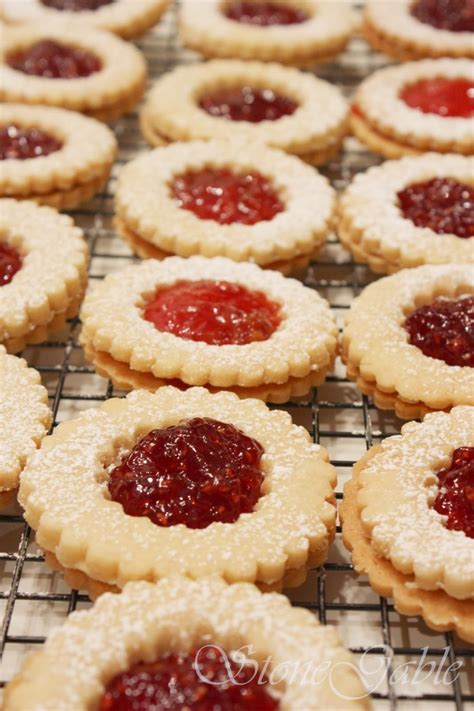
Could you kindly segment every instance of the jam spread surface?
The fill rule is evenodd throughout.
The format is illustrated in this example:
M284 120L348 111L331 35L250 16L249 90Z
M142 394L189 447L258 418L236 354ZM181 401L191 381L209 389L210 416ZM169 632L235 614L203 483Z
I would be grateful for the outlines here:
M423 23L428 24L438 29L446 30L454 32L474 32L474 4L472 0L416 0L411 7L411 14L418 20Z
M439 490L432 507L438 512L447 517L445 525L450 530L463 531L469 538L474 538L474 447L460 447L453 452L452 461L449 467L437 472Z
M437 78L421 80L407 86L402 90L400 97L408 106L424 113L435 114L444 117L469 118L474 116L474 81L462 78L451 79L438 77Z
M267 340L281 323L280 308L276 302L269 300L263 292L248 289L244 286L232 282L207 280L188 281L184 280L164 288L160 288L145 306L143 313L145 320L152 322L158 330L168 332L185 339L204 342L211 345L243 345L257 341Z
M294 113L297 108L297 103L288 97L283 96L268 88L253 88L249 86L223 88L202 97L199 102L199 106L212 116L234 121L244 121L254 123L258 123L262 121L273 121Z
M250 0L237 0L229 3L224 10L225 16L230 19L241 23L265 27L275 25L291 25L303 23L310 17L303 9L280 3Z
M469 238L474 236L474 188L451 178L434 178L429 180L410 185L397 193L399 206L404 218L411 220L416 226L429 228L439 234L454 234L462 238Z
M65 45L49 39L36 42L26 49L10 52L7 56L7 62L10 67L25 74L51 79L73 79L87 77L99 71L102 67L100 59L94 53L82 48Z
M449 365L474 367L474 296L468 296L457 300L439 299L430 304L420 307L410 314L405 322L405 328L408 334L409 343L416 346L427 356L443 361Z
M188 653L170 653L154 663L138 663L128 670L120 673L110 680L100 701L98 711L277 711L280 706L279 701L268 693L268 681L265 676L255 672L253 665L236 663L229 654L225 654L216 646L207 644L200 648L196 647Z
M21 269L22 261L20 254L14 247L0 240L0 287L4 286L10 283L17 272Z
M284 206L270 180L255 172L237 174L228 169L205 168L197 171L191 171L176 177L171 188L172 195L179 203L180 207L191 211L201 219L211 219L221 224L239 223L249 225L272 219L275 215L284 210Z
M167 527L182 523L189 528L205 528L214 522L233 523L241 514L252 512L260 496L263 475L260 465L263 449L261 445L232 425L208 418L195 418L166 428L153 430L143 437L109 474L108 489L111 499L121 504L125 512L132 516L146 516L157 525Z
M14 124L0 126L0 160L13 159L24 160L48 155L61 149L62 143L49 133L37 128L23 128Z
M77 12L86 11L93 11L98 9L103 6L111 4L116 0L40 0L43 5L61 11Z

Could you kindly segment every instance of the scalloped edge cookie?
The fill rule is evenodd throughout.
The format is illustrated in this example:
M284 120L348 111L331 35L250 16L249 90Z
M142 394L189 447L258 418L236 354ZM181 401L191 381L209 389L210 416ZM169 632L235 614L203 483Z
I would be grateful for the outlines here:
M361 295L355 299L346 318L342 341L342 358L347 366L347 377L356 381L359 389L365 394L372 396L376 405L382 409L394 409L399 417L406 419L415 419L435 410L447 410L457 405L474 405L474 369L469 367L449 366L443 361L425 356L417 347L409 344L403 325L407 314L424 304L429 304L438 296L455 297L474 292L472 267L461 265L427 265L411 269L403 270L391 276L383 278L365 288Z
M342 523L343 543L352 554L352 563L357 572L368 576L371 587L381 596L393 598L396 610L401 614L409 616L420 615L428 627L439 632L453 630L463 639L471 643L474 643L474 633L472 622L474 611L474 600L458 600L449 596L444 590L422 590L415 585L414 575L400 573L388 559L378 554L373 547L364 529L361 519L358 498L360 490L360 478L364 470L382 450L382 445L376 445L370 449L354 467L351 480L344 486L344 496L339 512Z
M386 162L357 175L341 197L339 203L338 235L342 243L354 256L356 261L366 263L377 273L392 273L401 269L415 267L423 264L474 263L474 249L469 238L461 238L454 234L439 234L429 228L418 227L409 219L404 218L397 204L397 193L410 185L437 177L450 177L467 184L474 184L474 160L468 157L452 155L426 154L419 157L407 157L397 161Z
M41 342L47 339L48 334L62 327L67 319L76 315L83 297L87 282L88 250L81 231L69 216L62 215L52 208L39 206L35 203L4 198L0 200L0 230L2 238L18 250L23 260L22 266L10 282L0 288L0 340L10 352L18 352L28 344Z
M164 142L221 139L238 139L245 142L259 141L267 145L295 155L317 166L339 150L348 128L348 106L338 89L313 75L273 63L247 62L236 60L212 60L204 63L180 66L160 77L151 90L140 116L142 131L146 140L155 145L161 146ZM257 88L270 88L295 100L299 105L294 113L274 121L263 121L256 124L240 121L231 121L210 115L198 106L197 100L201 94L226 86L249 84Z
M71 29L86 24L114 33L125 39L131 39L141 35L156 24L170 5L170 0L119 0L115 0L111 5L103 6L94 11L83 11L79 12L61 11L45 6L38 0L23 0L19 2L15 0L3 0L0 10L0 16L8 23L17 24L43 22L65 22Z
M13 494L18 486L20 474L24 468L28 459L39 446L51 423L52 416L48 403L48 393L42 385L39 373L34 369L28 367L26 361L8 354L4 346L0 346L0 505L9 503L9 493Z
M197 4L194 0L185 0L181 5L179 17L179 35L183 44L207 58L236 58L246 60L270 61L292 66L307 67L332 60L345 49L357 24L357 16L346 3L328 2L319 2L315 0L293 0L291 4L306 11L308 18L305 22L296 25L286 26L259 27L240 23L227 18L221 10L221 0L204 0Z
M123 399L113 399L71 421L60 424L43 443L41 450L29 463L21 478L19 500L25 510L25 517L37 534L38 545L51 554L48 560L80 575L82 583L95 595L109 588L121 588L132 579L156 580L179 572L194 578L217 574L232 582L242 580L278 586L296 571L298 584L306 567L320 565L325 559L335 532L334 488L336 475L324 449L312 443L305 429L294 426L288 413L270 411L261 401L239 400L236 395L222 392L213 395L203 388L193 388L184 392L168 386L154 393L135 391ZM243 515L233 524L214 523L204 529L188 529L183 524L162 529L147 518L124 515L121 505L106 498L104 479L107 467L124 448L128 449L145 433L157 427L164 427L194 416L209 417L231 423L259 441L265 449L262 464L264 475L263 494L252 513ZM198 558L194 553L197 548L203 552ZM99 584L89 588L89 579Z
M215 141L171 144L140 156L126 165L120 173L115 197L116 223L119 233L142 254L161 258L175 254L185 257L196 254L210 257L224 256L237 261L249 261L269 267L281 261L284 266L302 256L309 258L323 245L335 221L335 193L325 178L295 158L284 153L258 144L252 145L238 141ZM200 219L191 211L182 209L170 193L170 186L174 178L187 172L211 167L229 169L238 175L254 171L269 179L285 206L284 211L267 220L251 225L237 223L222 225L216 221ZM319 209L309 208L316 203Z
M474 65L471 60L443 58L441 59L429 59L383 68L375 72L362 82L356 91L350 118L351 129L355 136L374 152L380 153L387 158L399 158L405 155L415 155L428 151L469 155L474 154L474 141L471 118L445 117L429 113L424 113L405 104L398 96L400 90L406 85L415 83L419 80L437 77L456 78L461 77L471 79Z
M6 29L0 55L0 97L2 101L55 106L78 111L103 121L112 121L133 108L143 95L147 71L143 55L131 44L106 31L89 27L85 30L58 23L26 25ZM6 61L9 52L25 47L43 39L50 39L82 48L96 55L102 61L102 68L89 76L72 79L52 79L25 74L10 67Z
M13 124L21 128L38 128L47 132L62 143L62 148L48 155L24 160L14 159L6 159L1 162L0 181L0 196L31 200L60 209L70 209L89 199L104 186L108 179L117 150L117 143L113 133L102 123L77 113L57 108L16 104L1 104L0 115L3 125Z
M472 32L454 32L437 28L421 22L408 11L414 0L368 0L365 5L364 12L363 34L371 46L376 50L402 61L422 59L427 58L450 57L456 58L463 57L474 58L474 50Z
M129 583L121 595L104 595L90 610L73 612L62 627L52 632L42 649L29 655L23 663L20 671L6 687L4 711L58 711L84 711L97 705L107 683L117 674L140 661L153 662L163 653L188 651L198 645L217 645L226 652L241 649L241 657L248 656L261 667L266 660L270 660L269 673L279 668L306 669L309 664L314 673L318 671L317 682L307 683L304 674L295 674L290 682L283 686L273 682L282 711L331 709L335 711L369 710L372 706L357 669L356 659L343 646L333 626L321 626L312 612L292 607L286 597L276 594L264 594L249 583L228 584L216 578L206 578L196 581L176 576L153 585L145 582Z
M293 387L309 389L315 382L320 383L328 369L332 367L337 345L335 320L326 301L313 290L292 279L286 279L277 271L263 270L254 264L233 262L220 257L210 259L198 256L189 258L171 257L162 261L148 260L110 275L86 297L81 313L83 326L80 341L89 356L101 370L116 378L117 384L135 375L139 377L140 387L152 387L149 378L153 377L154 390L165 381L178 380L187 385L205 385L246 391L261 398L267 391L293 391ZM170 333L161 332L142 318L141 311L148 295L153 294L159 285L168 285L178 280L196 280L196 278L231 281L265 293L268 298L281 304L283 321L269 339L243 345L211 345L178 337ZM148 378L144 386L143 375Z

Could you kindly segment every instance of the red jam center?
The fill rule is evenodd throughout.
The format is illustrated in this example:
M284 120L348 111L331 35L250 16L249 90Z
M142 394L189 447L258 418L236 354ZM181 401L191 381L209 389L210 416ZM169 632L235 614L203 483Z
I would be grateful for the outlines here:
M86 77L100 70L102 65L97 56L90 52L81 48L63 45L53 40L44 40L35 43L25 50L20 50L10 53L7 57L7 61L10 67L26 74L52 79L72 79Z
M158 330L167 332L188 340L204 342L211 345L244 345L252 342L267 340L281 323L279 304L268 299L263 292L251 290L236 283L209 280L183 281L177 282L171 286L159 289L144 309L144 319L153 323Z
M246 24L261 26L265 27L275 25L290 25L302 23L309 19L308 14L301 9L274 2L257 2L250 0L245 1L236 0L227 5L224 13L227 18Z
M107 685L99 706L98 711L277 711L280 705L278 700L267 692L268 681L265 676L255 672L253 665L237 663L215 646L207 645L200 648L196 648L186 654L171 653L154 663L138 663L127 671L117 674Z
M461 447L454 451L451 465L445 469L437 472L439 491L433 505L434 509L439 513L447 516L446 527L451 530L463 531L467 537L474 538L474 447Z
M411 14L421 22L437 28L454 32L474 32L474 4L473 0L418 0L411 6Z
M103 6L108 5L116 0L41 0L42 4L60 11L76 12L87 11L93 11L98 9Z
M269 89L255 89L251 87L245 86L223 89L207 95L200 100L199 106L212 116L234 121L245 121L253 123L258 123L265 120L272 121L277 120L284 116L293 114L297 107L296 102Z
M22 267L22 260L20 255L17 250L8 244L0 241L0 287L4 286L10 283L15 275Z
M61 149L62 143L53 136L46 132L36 128L22 128L13 124L0 127L0 160L11 159L17 159L21 160L34 158L48 155Z
M474 81L461 78L457 79L434 78L432 79L422 80L408 86L401 92L400 97L407 105L424 113L431 113L446 117L452 117L469 118L474 116Z
M400 209L404 217L411 220L416 226L429 228L439 234L454 234L462 238L469 238L474 236L474 188L450 178L435 178L428 181L412 184L397 194Z
M176 178L172 186L172 196L179 201L180 207L191 211L200 218L214 220L221 224L231 224L236 222L248 225L253 225L261 221L271 220L276 214L284 210L284 206L273 187L270 181L258 173L236 174L227 169L215 169L210 168L197 171L190 171Z
M108 488L111 498L122 505L125 513L134 516L146 516L157 525L167 527L184 523L189 529L205 528L215 521L229 523L236 521L242 513L250 513L259 499L263 476L260 466L263 449L259 443L231 425L207 418L195 418L171 427L153 430L139 441L135 446L110 473Z
M419 308L409 315L405 322L405 328L409 336L409 343L416 346L427 356L443 361L449 365L474 367L474 297L466 297L458 300L439 299L430 304Z

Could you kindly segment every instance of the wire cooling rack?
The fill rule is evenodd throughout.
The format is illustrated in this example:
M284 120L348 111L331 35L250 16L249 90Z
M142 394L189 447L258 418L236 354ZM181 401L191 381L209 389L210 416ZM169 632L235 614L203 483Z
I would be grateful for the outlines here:
M322 623L334 624L346 645L354 652L362 674L373 695L375 709L466 709L474 707L473 648L451 634L438 634L429 630L418 618L399 617L390 601L377 597L366 581L353 572L348 554L342 545L339 529L325 568L310 573L304 586L289 594L294 603L312 610ZM2 619L0 646L3 657L0 677L2 687L18 669L25 654L42 643L52 627L62 623L69 612L91 605L86 595L70 590L59 575L49 571L29 529L16 505L0 515L0 612ZM338 500L353 463L374 443L399 431L402 423L393 414L380 411L344 377L344 370L339 363L334 374L305 401L290 402L286 407L297 424L307 427L316 441L327 447L338 472ZM23 355L40 373L49 393L56 424L118 393L87 364L77 343L78 321L71 322L58 340L26 349ZM90 280L100 279L134 260L129 250L116 236L112 227L114 185L121 166L146 147L140 136L136 114L130 114L115 126L121 152L106 190L87 205L71 214L86 233L91 253ZM309 265L304 284L319 291L329 302L341 322L352 300L374 277L363 267L355 265L333 235L318 262ZM176 5L157 28L139 43L147 58L152 80L178 63L196 61L196 56L180 48L176 33ZM369 51L362 41L355 38L341 59L318 70L320 76L339 86L347 96L368 73L385 64L384 58ZM352 139L347 139L344 152L322 170L338 190L344 188L354 175L379 161Z

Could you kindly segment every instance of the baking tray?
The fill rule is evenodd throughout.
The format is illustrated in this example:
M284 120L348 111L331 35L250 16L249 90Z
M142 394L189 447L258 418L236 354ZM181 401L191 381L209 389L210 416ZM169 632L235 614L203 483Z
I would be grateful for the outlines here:
M474 649L453 635L432 633L418 618L399 617L391 602L377 596L366 582L352 571L350 557L340 541L340 528L324 569L312 571L303 587L289 593L293 603L311 609L323 624L335 624L344 643L351 648L378 709L430 709L437 710L474 708ZM1 687L15 674L25 654L41 645L51 629L62 623L69 612L90 606L87 596L67 588L59 574L49 572L17 505L0 514L0 613L2 621L0 647L3 657L0 674ZM285 406L297 424L307 427L315 441L327 447L338 474L337 499L342 499L342 488L354 463L372 444L400 431L402 423L391 413L381 412L346 379L344 368L338 363L334 374L306 400L292 402ZM87 364L77 343L79 327L77 320L71 322L57 341L31 347L22 354L31 366L38 368L49 393L55 423L66 420L118 393ZM137 113L126 116L114 126L121 149L107 188L88 204L71 213L86 234L91 252L90 282L129 264L134 259L126 245L116 236L112 224L114 187L121 166L146 148L138 128ZM364 267L355 265L333 235L317 261L309 266L304 283L328 299L341 325L352 299L375 277ZM196 61L199 57L180 48L176 33L177 4L173 6L158 27L138 43L148 61L151 81L177 64ZM363 41L355 38L338 61L321 67L316 73L334 84L348 96L364 77L387 62L382 56L371 52ZM338 191L344 188L355 174L379 162L354 139L347 139L344 151L322 170Z

